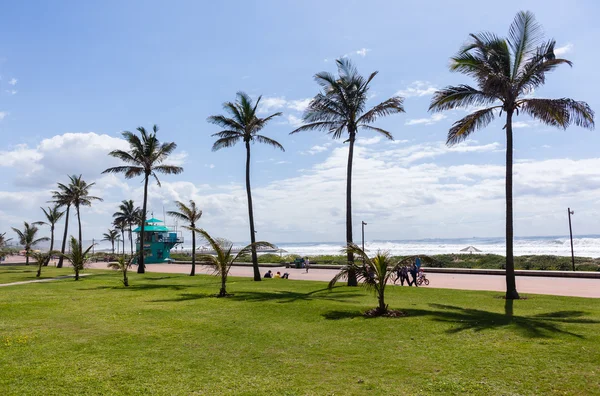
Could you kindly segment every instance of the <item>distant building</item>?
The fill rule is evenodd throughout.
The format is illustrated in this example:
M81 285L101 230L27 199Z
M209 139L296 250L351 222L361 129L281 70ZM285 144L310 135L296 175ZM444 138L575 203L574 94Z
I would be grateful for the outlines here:
M163 263L170 259L170 250L178 244L183 244L184 240L180 233L172 231L167 227L157 223L164 223L155 217L145 221L143 248L144 252L144 260L146 264L159 263ZM139 233L141 232L141 225L132 231L139 234L136 242L136 252L139 253L140 249L140 242Z

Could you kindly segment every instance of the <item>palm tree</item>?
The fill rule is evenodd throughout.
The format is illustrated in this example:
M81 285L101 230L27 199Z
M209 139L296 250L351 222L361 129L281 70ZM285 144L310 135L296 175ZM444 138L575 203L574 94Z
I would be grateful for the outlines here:
M74 196L74 192L69 185L58 183L58 190L52 192L53 198L52 202L61 207L66 207L65 214L65 225L63 235L59 260L57 264L57 268L62 268L63 266L64 255L66 247L68 231L70 208L73 202Z
M226 102L222 105L224 109L232 118L221 115L212 116L208 117L208 122L224 128L224 130L211 136L218 137L212 148L213 152L225 148L231 147L241 141L244 142L246 150L246 188L248 204L251 244L255 244L255 234L253 209L250 182L250 144L255 142L267 144L280 150L285 151L282 145L278 142L263 135L258 134L266 125L270 120L283 114L278 112L261 119L257 115L257 109L262 97L259 97L254 105L251 98L245 92L238 92L236 102ZM251 251L254 271L254 281L261 281L256 250L254 246Z
M320 130L332 135L334 139L346 138L349 146L347 169L346 208L346 240L347 244L353 243L352 212L351 194L352 188L352 170L354 146L357 134L362 129L376 132L393 141L392 134L386 130L370 125L379 118L389 115L404 112L403 98L395 96L386 100L366 111L366 104L368 97L369 85L378 72L371 73L367 79L361 76L350 60L346 58L336 60L339 77L326 72L322 72L315 75L316 82L322 87L322 91L313 98L303 116L303 120L306 124L291 132L291 134L311 130ZM357 286L357 280L352 272L348 277L348 285ZM349 263L353 263L353 256L349 252L347 258Z
M54 251L54 235L55 225L62 217L65 213L64 211L60 212L60 207L57 203L52 207L48 207L48 209L41 208L46 218L47 222L43 221L37 222L33 224L46 225L50 225L51 235L50 242L51 240L49 252ZM47 266L50 260L51 256L52 255L48 255L48 261L43 266Z
M129 179L139 176L144 176L144 192L140 238L140 253L138 259L138 273L145 273L143 248L143 244L145 233L145 224L147 209L148 183L150 175L154 177L159 187L161 185L156 173L171 174L179 174L184 171L182 167L164 164L164 162L177 146L175 142L160 143L156 136L158 131L158 126L154 124L152 133L148 133L143 127L138 127L136 131L140 132L140 137L131 132L126 131L121 134L130 145L130 151L118 150L111 151L109 155L119 159L128 165L108 168L101 173L124 173L125 178Z
M49 237L36 238L36 235L39 230L35 225L24 222L24 226L23 230L11 227L18 236L19 243L23 246L26 252L26 265L29 265L29 259L31 250L34 246L40 242L49 240Z
M102 241L107 241L111 242L112 248L112 253L114 256L115 252L115 248L114 247L115 243L119 238L119 233L120 232L115 229L109 229L107 233L103 233L103 237Z
M135 206L133 200L123 200L119 207L119 211L115 212L113 216L115 220L119 220L128 225L129 229L129 238L131 251L131 255L133 255L133 249L132 226L136 222L140 208Z
M128 288L129 284L127 274L129 268L131 268L133 256L125 256L124 254L117 258L117 262L111 262L107 265L109 269L110 268L118 270L122 272L123 276L123 285Z
M197 208L196 204L193 200L189 200L189 206L186 206L183 202L177 201L175 203L179 210L180 211L168 211L166 214L180 220L188 222L189 224L187 228L191 230L192 234L192 266L190 276L194 276L195 274L196 243L195 230L196 226L196 222L201 218L202 214L202 210Z
M0 248L4 248L6 245L8 241L12 240L12 238L10 238L6 239L6 232L5 232L1 234L0 235Z
M38 267L36 274L36 278L41 276L42 266L47 266L47 264L50 259L52 253L52 249L50 251L46 253L38 252L33 252L31 255L34 259Z
M468 85L449 86L435 93L430 104L430 111L439 111L478 106L484 108L475 111L453 124L448 134L447 145L454 145L466 139L475 131L485 127L504 112L506 116L504 128L506 132L506 272L506 299L518 299L514 270L513 241L513 136L512 128L513 116L522 112L548 125L565 129L572 124L590 129L594 127L594 113L587 103L566 98L556 99L546 99L534 98L528 95L546 82L546 74L562 64L572 65L570 61L556 57L554 52L555 40L544 41L541 28L531 12L519 12L511 25L508 38L501 38L492 33L470 34L470 41L451 59L450 70L465 74L476 79L477 89Z
M242 249L234 256L231 251L232 251L233 244L229 241L222 239L213 239L204 229L195 229L211 246L216 255L202 254L198 256L199 261L208 262L208 265L212 266L215 274L221 277L221 287L218 296L223 297L227 296L226 285L228 274L232 264L242 255L250 253L253 249L265 247L268 248L275 248L275 246L267 242L261 241L248 245ZM191 229L186 226L185 228Z
M84 252L82 248L78 243L77 239L71 236L70 241L70 253L66 254L61 254L62 256L70 261L73 267L75 274L75 281L79 280L80 271L84 270L85 266L89 260L88 254L94 245L89 246Z
M77 217L78 221L79 231L78 237L79 246L82 247L82 228L81 223L80 210L81 206L91 206L93 201L103 201L103 199L101 198L89 195L89 189L96 184L94 183L88 183L82 179L82 175L77 176L73 175L69 176L71 183L70 181L69 189L73 192L72 203L76 210Z
M124 234L126 227L126 222L121 218L117 218L113 220L113 225L117 231L118 230L121 234L122 235L117 237L118 241L122 240L123 241L122 252L123 256L125 253L125 241ZM117 244L117 251L118 253L118 248L119 244ZM133 258L133 253L132 256Z
M392 256L387 252L378 251L372 259L357 245L352 243L342 250L344 253L358 256L362 260L362 265L357 265L352 261L341 269L329 283L328 288L331 290L340 279L347 279L352 273L356 274L357 280L366 288L375 292L378 300L378 307L368 312L369 315L376 316L384 315L388 314L388 306L385 302L385 290L388 283L393 283L392 278L401 267L414 263L417 256L425 263L431 263L435 261L431 258L423 255L407 257L394 265L392 262Z

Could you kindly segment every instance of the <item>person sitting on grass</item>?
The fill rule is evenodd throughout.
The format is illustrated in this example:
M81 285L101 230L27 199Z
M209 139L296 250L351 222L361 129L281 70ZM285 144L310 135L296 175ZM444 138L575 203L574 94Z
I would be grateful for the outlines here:
M289 273L285 272L282 276L282 279L289 279Z
M277 279L281 278L281 275L279 271L278 271L275 276L276 279L277 277Z
M264 274L264 278L266 279L267 278L273 278L272 271L270 270L268 270L268 272Z

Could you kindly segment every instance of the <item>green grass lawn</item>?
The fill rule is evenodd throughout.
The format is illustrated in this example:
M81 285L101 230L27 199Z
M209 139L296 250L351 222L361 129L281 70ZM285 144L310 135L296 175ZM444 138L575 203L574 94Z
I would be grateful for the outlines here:
M41 276L36 279L37 265L31 265L27 266L21 265L19 266L0 266L0 284L3 284L15 282L36 280L41 279L45 279L74 274L72 268L56 268L52 266L44 267L42 269Z
M274 279L258 283L244 278L231 278L228 289L234 296L221 299L213 297L220 285L214 277L165 274L131 275L131 288L121 287L118 272L97 271L77 282L70 280L0 288L0 395L140 394L188 395L215 394L267 395L458 394L526 395L531 394L600 394L600 300L532 295L528 299L514 302L512 318L506 315L501 293L400 287L389 287L389 306L406 311L408 317L365 319L360 313L376 305L376 299L362 289L339 287L328 293L326 283Z

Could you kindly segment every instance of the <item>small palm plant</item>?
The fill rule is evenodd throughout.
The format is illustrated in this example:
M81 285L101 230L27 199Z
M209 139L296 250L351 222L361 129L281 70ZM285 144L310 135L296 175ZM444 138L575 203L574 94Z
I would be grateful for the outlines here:
M107 267L121 271L123 275L123 286L128 287L129 285L127 273L131 267L134 256L121 255L117 260L117 262L110 262Z
M36 275L36 277L40 277L41 275L42 267L47 265L47 262L50 260L52 250L47 253L37 252L33 252L31 255L35 262L38 267Z
M202 210L196 207L196 203L192 200L189 201L189 206L185 205L183 202L177 201L175 203L180 211L171 211L167 212L168 215L180 220L188 222L190 224L187 228L191 230L192 234L192 266L190 276L195 276L196 248L196 237L195 233L196 223L201 218L202 214Z
M198 261L208 262L206 263L214 269L214 274L221 277L221 288L217 297L223 297L227 296L226 285L228 274L231 266L240 256L251 253L253 248L260 248L264 247L269 248L275 248L275 246L267 242L260 241L253 244L248 245L242 249L235 255L232 254L232 250L233 244L229 241L222 239L213 239L204 229L195 229L195 232L199 233L211 246L216 254L214 255L203 254L198 256Z
M89 260L88 254L94 245L89 246L84 252L82 248L77 239L72 236L69 241L70 247L70 253L66 254L60 254L65 258L70 261L72 266L75 273L75 281L79 280L79 276L81 271L85 269L85 267Z
M376 255L371 258L357 245L352 243L347 245L342 251L348 255L357 256L363 263L359 265L352 260L348 265L344 266L338 274L329 282L328 287L330 290L334 287L336 283L342 279L347 279L352 273L356 274L358 283L367 289L375 292L378 300L378 307L374 309L367 311L366 316L404 316L402 312L388 309L388 305L385 302L385 291L388 283L393 283L393 277L400 268L413 263L418 256L423 263L431 263L435 261L431 258L423 255L407 257L394 265L392 262L392 256L387 252L378 251Z
M24 226L23 230L12 227L13 231L18 234L19 243L24 247L26 254L26 265L29 265L29 258L31 254L31 250L34 246L40 242L49 240L49 237L36 238L36 235L39 230L35 225L24 222Z

